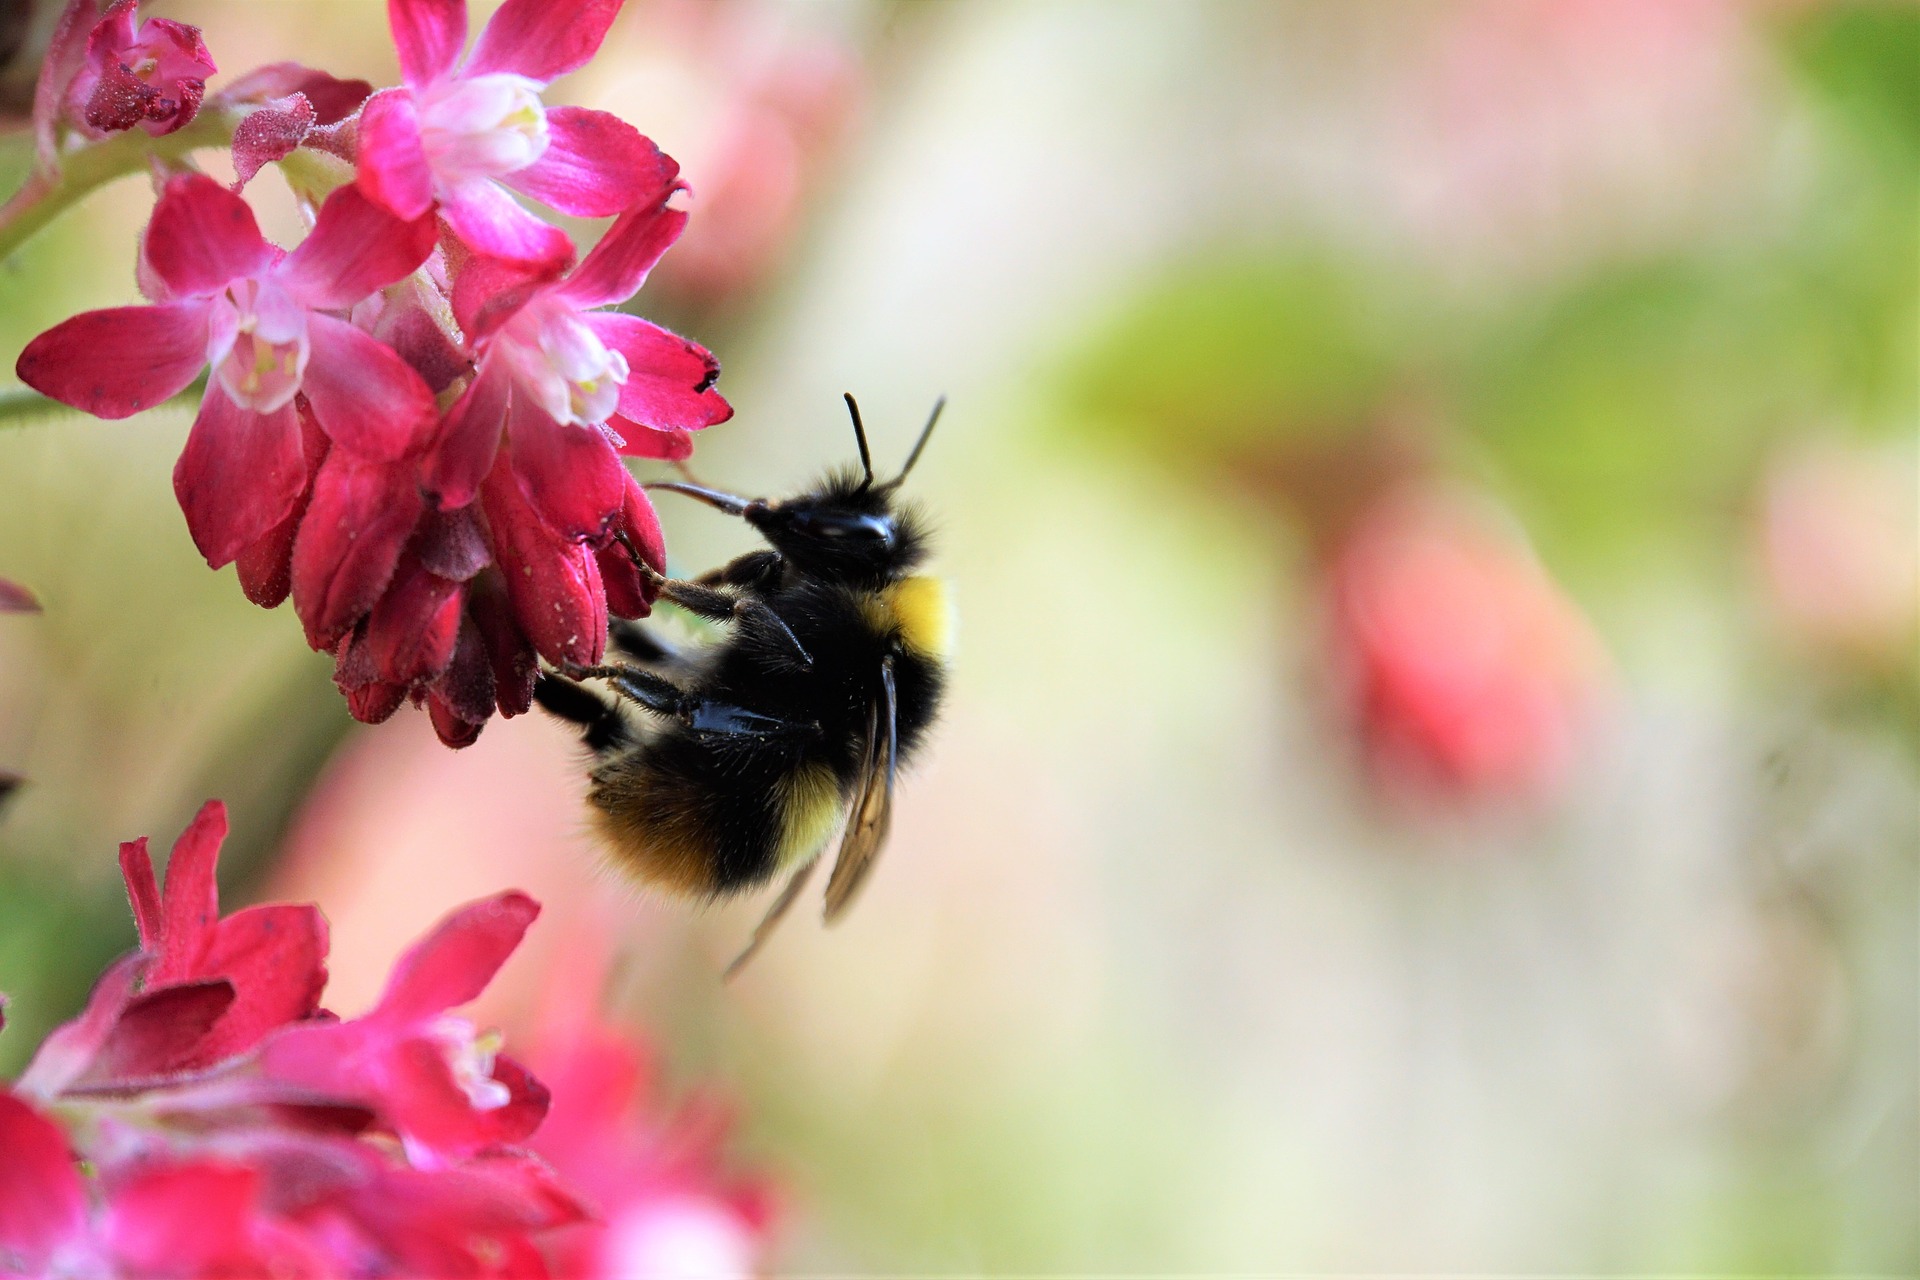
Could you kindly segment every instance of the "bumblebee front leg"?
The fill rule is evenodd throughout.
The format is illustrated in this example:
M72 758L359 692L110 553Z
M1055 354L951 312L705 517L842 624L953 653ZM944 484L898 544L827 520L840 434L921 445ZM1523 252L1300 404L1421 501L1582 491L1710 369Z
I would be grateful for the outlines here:
M695 582L667 578L645 562L623 532L615 535L627 550L636 568L656 590L659 597L683 608L696 615L713 621L730 622L756 619L764 622L785 639L804 667L813 667L813 658L785 621L763 601L752 595L740 596Z

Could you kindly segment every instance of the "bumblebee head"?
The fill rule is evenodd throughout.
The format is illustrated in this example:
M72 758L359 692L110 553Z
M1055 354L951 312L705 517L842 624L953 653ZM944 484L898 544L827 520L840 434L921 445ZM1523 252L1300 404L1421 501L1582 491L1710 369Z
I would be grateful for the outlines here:
M746 499L691 484L668 481L647 486L682 493L739 516L758 529L772 547L804 574L874 586L907 574L925 556L923 531L912 510L897 502L897 492L923 450L944 405L944 397L936 406L899 475L883 483L875 483L869 449L856 402L846 395L860 453L860 469L834 472L810 489L784 500Z

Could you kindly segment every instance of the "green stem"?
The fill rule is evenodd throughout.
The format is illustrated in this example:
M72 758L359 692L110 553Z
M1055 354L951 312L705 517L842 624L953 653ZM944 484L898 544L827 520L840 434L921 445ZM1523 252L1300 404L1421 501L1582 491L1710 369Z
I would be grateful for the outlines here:
M230 145L234 130L246 112L232 107L208 106L186 128L155 138L136 128L65 153L57 175L34 174L0 209L0 260L4 260L53 219L98 188L118 178L141 171L154 159L179 159L197 148Z
M0 430L27 425L52 417L69 414L78 415L80 411L25 387L0 388ZM204 391L207 379L204 373L183 390L148 410L194 404Z

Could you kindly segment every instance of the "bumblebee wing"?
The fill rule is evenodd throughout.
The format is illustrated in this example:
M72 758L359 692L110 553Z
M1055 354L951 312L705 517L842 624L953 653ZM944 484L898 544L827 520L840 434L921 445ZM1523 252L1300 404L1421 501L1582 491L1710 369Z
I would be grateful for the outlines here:
M881 672L881 696L869 707L869 726L860 783L825 896L825 919L830 925L843 915L873 866L889 832L897 753L896 735L897 701L891 657L883 660Z
M755 929L747 945L722 973L722 981L731 980L760 949L800 894L819 859L812 859L800 867L790 878Z

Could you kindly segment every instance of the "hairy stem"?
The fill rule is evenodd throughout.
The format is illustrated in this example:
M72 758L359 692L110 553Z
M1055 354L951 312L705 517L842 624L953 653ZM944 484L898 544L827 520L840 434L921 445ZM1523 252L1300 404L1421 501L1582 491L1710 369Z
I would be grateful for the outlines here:
M153 159L176 160L199 148L230 145L235 128L246 112L232 107L208 104L187 127L155 139L139 129L131 129L64 154L58 174L34 173L0 210L0 260L6 259L42 228L93 191L115 179L142 171Z

